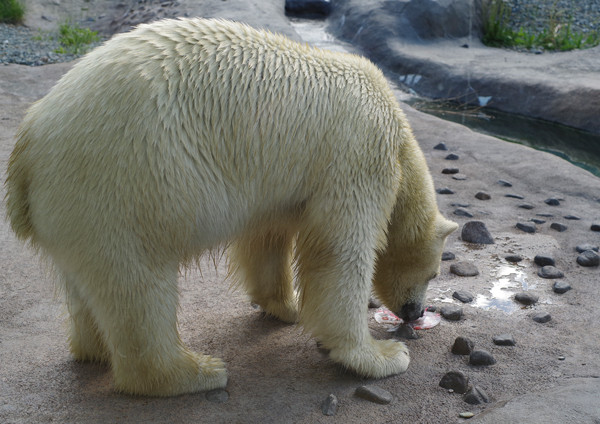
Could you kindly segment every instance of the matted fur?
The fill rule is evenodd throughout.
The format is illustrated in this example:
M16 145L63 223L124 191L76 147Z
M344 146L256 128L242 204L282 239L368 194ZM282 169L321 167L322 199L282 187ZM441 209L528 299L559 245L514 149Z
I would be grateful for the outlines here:
M409 363L407 348L400 342L373 340L368 332L366 307L372 283L383 301L396 311L408 303L422 302L427 282L437 271L445 237L457 227L439 216L428 168L407 122L381 72L367 60L357 56L323 51L236 23L219 20L185 19L160 21L117 36L82 59L58 83L49 94L30 108L18 133L17 142L10 159L6 184L7 215L16 234L49 256L60 271L71 319L70 346L76 359L111 362L117 390L135 394L172 395L226 386L227 374L221 360L190 352L177 335L178 270L212 248L230 244L231 273L266 312L289 322L297 320L332 352L330 357L362 375L376 378L405 371ZM299 307L292 284L294 263L299 283Z

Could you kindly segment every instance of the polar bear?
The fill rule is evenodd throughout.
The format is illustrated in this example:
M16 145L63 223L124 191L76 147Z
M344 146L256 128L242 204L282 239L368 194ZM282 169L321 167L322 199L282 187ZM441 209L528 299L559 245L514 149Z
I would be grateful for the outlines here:
M365 58L319 50L271 33L224 20L184 19L159 21L115 37L80 60L45 97L30 108L20 128L7 172L7 215L15 234L50 257L61 277L70 316L70 349L77 360L110 362L116 389L125 393L166 396L225 387L228 377L222 360L190 351L182 342L177 332L178 271L209 249L229 244L232 272L255 303L280 320L298 322L330 351L330 358L362 376L381 377L404 372L409 364L408 350L402 342L373 340L367 326L367 305L372 286L386 305L408 320L421 316L427 282L437 274L445 238L458 226L440 215L427 165L401 109L381 72ZM298 291L292 280L295 265Z

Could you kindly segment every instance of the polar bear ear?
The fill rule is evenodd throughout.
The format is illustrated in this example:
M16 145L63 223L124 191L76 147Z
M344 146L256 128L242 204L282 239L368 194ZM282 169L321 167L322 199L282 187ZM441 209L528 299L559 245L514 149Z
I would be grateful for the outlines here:
M439 215L436 224L436 232L439 238L445 238L453 232L459 228L458 224L454 222L450 221Z

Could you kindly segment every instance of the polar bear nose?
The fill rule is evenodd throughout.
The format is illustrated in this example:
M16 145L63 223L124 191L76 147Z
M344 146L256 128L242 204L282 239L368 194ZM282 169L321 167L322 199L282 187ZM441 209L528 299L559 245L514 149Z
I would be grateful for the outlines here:
M420 304L416 303L406 303L401 309L399 316L406 322L408 322L416 320L422 316L424 312L423 308Z

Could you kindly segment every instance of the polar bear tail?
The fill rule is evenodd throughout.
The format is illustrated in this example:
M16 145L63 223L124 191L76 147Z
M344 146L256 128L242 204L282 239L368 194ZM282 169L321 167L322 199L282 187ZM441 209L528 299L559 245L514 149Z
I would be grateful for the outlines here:
M5 198L6 209L7 218L13 230L19 239L24 240L32 239L34 233L30 214L29 199L29 181L27 169L24 158L24 152L28 143L26 138L20 138L17 143L10 157L5 184L6 193Z

